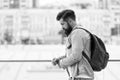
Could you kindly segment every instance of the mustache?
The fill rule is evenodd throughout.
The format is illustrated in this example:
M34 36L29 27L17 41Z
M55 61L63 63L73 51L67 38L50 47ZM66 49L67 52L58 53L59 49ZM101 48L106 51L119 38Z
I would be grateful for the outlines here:
M62 28L63 30L67 30L68 29Z
M64 34L67 36L71 33L72 29L73 28L69 28L67 29L63 28Z

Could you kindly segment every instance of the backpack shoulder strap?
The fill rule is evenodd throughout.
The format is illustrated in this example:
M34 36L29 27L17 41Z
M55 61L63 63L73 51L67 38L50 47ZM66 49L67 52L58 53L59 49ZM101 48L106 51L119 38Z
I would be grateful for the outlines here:
M77 27L75 28L74 29L74 30L79 29L85 30L85 31L91 35L92 35L92 33L86 29L85 28Z
M82 54L88 61L90 64L90 59L83 50Z

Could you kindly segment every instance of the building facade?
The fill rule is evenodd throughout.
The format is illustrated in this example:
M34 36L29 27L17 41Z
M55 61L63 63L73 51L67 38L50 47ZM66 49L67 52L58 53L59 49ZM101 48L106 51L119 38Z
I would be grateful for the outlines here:
M1 4L0 8L3 9L13 9L26 8L32 8L36 6L35 3L36 0L0 0L0 4Z
M56 16L59 11L62 11L59 9L36 9L34 8L39 8L38 0L0 0L0 35L1 35L0 39L3 39L6 32L10 34L8 35L11 36L12 35L15 39L15 41L19 41L22 38L28 37L36 39L39 38L45 38L43 39L53 41L51 40L56 39L52 42L56 41L56 43L59 42L60 38L59 40L60 37L58 33L61 28L59 24L56 20ZM98 4L96 0L95 3L95 7L97 3L98 5L99 6L94 9L87 9L81 10L83 9L74 9L76 13L78 23L83 25L88 29L94 33L102 37L109 42L109 41L113 39L111 37L113 36L119 38L120 38L120 12L118 6L120 5L114 5L115 4L119 4L119 2L120 1L118 0L113 0L113 1L119 1L114 4L113 3L112 0L103 0L98 0ZM117 6L117 8L114 7ZM25 32L25 36L24 34ZM47 40L46 42L48 42Z

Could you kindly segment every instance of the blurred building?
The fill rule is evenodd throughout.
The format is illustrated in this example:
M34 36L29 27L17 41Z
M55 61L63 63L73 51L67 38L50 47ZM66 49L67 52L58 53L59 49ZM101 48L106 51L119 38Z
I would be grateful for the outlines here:
M108 24L109 20L110 19L113 19L111 20L113 24L110 25L112 25L111 28L111 36L112 40L116 40L115 41L117 40L119 44L120 42L120 0L99 0L99 9L105 10L109 11L111 15L109 16L112 18L110 18L107 16L105 21L105 19L104 19L106 24L107 22Z
M0 6L1 4L0 8L5 9L11 9L24 8L29 8L36 7L35 2L37 0L0 0Z
M100 9L104 9L113 10L120 10L120 0L98 0L98 5Z
M56 2L50 4L49 2L49 5L47 4L42 5L42 0L0 0L0 33L1 37L4 36L4 33L9 32L9 33L12 32L11 36L17 41L18 41L21 39L26 37L26 38L30 37L30 38L38 40L39 39L37 38L46 40L47 43L59 43L60 38L61 38L58 33L61 28L59 24L56 20L56 16L59 11L61 11L61 9L71 8L75 10L77 17L77 19L78 23L83 24L86 28L90 30L96 34L103 37L105 40L109 40L111 37L112 36L119 38L120 38L120 4L119 6L120 2L119 0L70 0L72 1L66 0L62 3L62 0L54 0ZM68 1L69 2L65 2L66 1ZM67 5L64 4L68 3L67 4ZM26 34L28 35L23 35Z

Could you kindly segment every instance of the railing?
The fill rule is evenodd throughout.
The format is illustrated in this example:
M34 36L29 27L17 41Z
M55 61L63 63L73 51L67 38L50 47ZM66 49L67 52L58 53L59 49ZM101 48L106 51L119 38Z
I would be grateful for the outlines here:
M16 46L0 46L0 80L57 80L68 80L68 76L65 70L61 69L57 66L53 66L51 63L51 59L58 56L62 55L62 52L64 55L64 46L62 45L49 45L51 46L46 45L32 46L26 46L18 45ZM120 75L119 77L120 71L119 66L120 68L120 62L119 51L120 47L118 46L114 46L114 45L112 46L107 46L108 50L109 53L110 51L110 59L106 68L103 70L99 72L95 72L95 79L93 80L120 80Z
M51 60L0 60L0 62L51 62ZM112 59L110 59L109 62L120 62L120 60L116 59L118 60Z
M0 74L0 77L1 79L5 80L3 79L7 80L9 78L4 77L2 78L1 76L9 75L8 74L10 71L11 73L11 70L14 70L15 66L17 67L19 65L18 69L15 70L17 71L13 74L11 74L15 76L14 77L10 79L13 80L21 80L21 76L22 74L26 74L24 75L29 76L29 74L35 74L37 75L37 76L33 75L29 77L31 78L28 80L32 80L32 77L38 77L38 76L37 74L39 74L39 77L37 80L40 79L48 80L47 76L45 77L47 78L43 78L43 76L47 75L52 75L50 76L49 76L49 80L55 80L57 77L58 79L59 80L66 80L68 78L68 74L67 76L66 71L62 70L58 69L60 68L52 67L51 69L52 64L49 64L52 61L50 60L0 60L0 64L4 63L2 64L6 65L3 67L12 66L10 67L11 69L7 74L7 72L5 72L8 69L4 70L4 72L5 73ZM117 74L116 76L116 72L118 74L120 74L115 71L118 71L119 73L119 68L118 66L120 62L120 60L116 59L111 59L110 58L109 63L106 69L100 72L95 72L95 79L93 80L120 80L119 76ZM27 70L22 68L24 64L25 65L26 65L28 64L33 66L31 67L35 67L33 69L29 69ZM42 63L47 63L48 65L47 64L47 69L46 66ZM45 69L40 69L43 68L41 65L45 67ZM57 75L56 78L54 78L54 75ZM2 72L1 67L0 72L1 73ZM22 76L23 79L25 77L23 76ZM50 67L49 69L48 67L49 65ZM35 69L36 68L38 69ZM23 72L25 73L22 73Z

